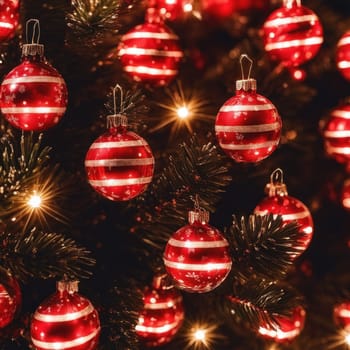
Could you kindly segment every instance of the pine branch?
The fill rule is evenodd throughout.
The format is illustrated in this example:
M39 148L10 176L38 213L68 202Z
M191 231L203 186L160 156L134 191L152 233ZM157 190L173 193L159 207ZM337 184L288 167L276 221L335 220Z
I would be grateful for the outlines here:
M252 274L264 276L268 278L277 279L285 277L288 271L294 263L296 255L300 253L299 241L301 233L298 232L298 226L296 222L284 224L281 216L268 215L264 216L254 215L250 215L249 218L241 217L240 222L234 215L232 224L228 230L228 237L232 251L232 255L234 263L233 268L236 275L244 279L250 278Z
M22 235L3 232L0 235L0 239L2 243L2 249L0 255L0 259L3 265L14 273L19 279L24 281L28 278L40 278L45 279L58 277L62 278L65 274L70 278L88 278L91 274L90 268L95 264L95 260L90 256L90 252L84 248L78 246L74 240L65 237L61 234L39 232L33 228L30 232Z

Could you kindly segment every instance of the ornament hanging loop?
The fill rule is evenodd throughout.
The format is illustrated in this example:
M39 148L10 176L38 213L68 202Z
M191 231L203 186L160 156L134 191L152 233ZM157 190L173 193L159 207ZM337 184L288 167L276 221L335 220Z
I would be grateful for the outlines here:
M249 80L251 75L251 72L253 64L253 60L246 54L242 54L240 57L240 64L242 76L242 80ZM244 67L243 63L243 59L244 59L248 60L249 64L249 68L247 77L245 79Z
M29 19L26 23L26 44L23 44L22 51L22 55L26 57L31 56L36 56L43 57L44 53L44 46L41 44L39 44L40 36L40 23L38 19ZM31 38L29 41L29 34L30 30L29 28L31 23L33 23L32 30Z
M114 110L114 114L119 114L123 113L123 105L124 101L123 100L123 90L121 86L117 83L113 89L113 100ZM120 109L118 113L117 111L117 98L116 93L117 95L117 90L119 90L120 96Z
M38 19L29 19L26 23L26 42L30 44L39 44L40 36L40 23ZM31 40L31 42L29 42L29 25L34 22L33 26Z
M273 184L282 184L283 182L283 173L282 169L278 168L271 173L270 178L270 182Z
M282 169L278 168L271 173L270 178L270 183L267 184L265 188L265 192L267 193L269 197L276 196L284 196L288 195L287 187L286 186L283 179L283 173Z
M128 123L127 121L127 117L123 114L124 110L123 90L121 86L117 83L113 89L113 110L114 114L112 115L107 116L107 128L111 129L112 128L116 128L120 126L125 127L126 127ZM117 91L119 91L120 96L119 111L117 111Z
M246 54L242 54L240 57L240 65L241 69L242 79L236 81L236 89L237 91L241 90L248 91L255 91L256 89L256 80L251 78L251 73L253 64L253 60ZM245 77L244 59L248 61L249 65L247 77Z
M199 196L197 193L193 199L192 195L190 198L194 203L194 209L193 211L189 211L188 216L188 220L190 224L193 224L194 222L198 222L202 224L207 224L209 221L209 212L200 206Z

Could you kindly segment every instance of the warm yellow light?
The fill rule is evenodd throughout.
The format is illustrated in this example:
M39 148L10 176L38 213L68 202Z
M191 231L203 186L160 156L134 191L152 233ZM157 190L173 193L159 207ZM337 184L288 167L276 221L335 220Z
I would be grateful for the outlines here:
M40 208L41 204L42 204L42 200L41 196L36 193L34 193L29 199L27 203L28 203L28 205L34 209L36 208Z
M197 329L194 333L193 335L196 341L200 341L204 343L205 343L206 337L206 331L203 329Z
M178 106L177 113L178 117L181 119L185 119L189 117L190 112L188 108L189 107L183 106L179 107Z
M350 345L350 333L349 333L345 335L345 342L349 347Z
M193 7L191 3L188 3L184 5L183 8L184 12L191 12L193 9Z

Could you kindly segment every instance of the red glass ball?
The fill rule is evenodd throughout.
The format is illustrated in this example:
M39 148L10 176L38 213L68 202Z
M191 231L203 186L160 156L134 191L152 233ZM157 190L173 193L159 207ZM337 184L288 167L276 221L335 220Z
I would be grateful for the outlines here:
M186 291L202 293L211 291L221 284L231 270L232 261L229 254L229 246L227 241L222 235L219 230L206 223L196 221L192 224L189 224L181 228L174 233L168 242L166 246L163 258L166 269L175 282L178 287Z
M348 332L350 332L350 303L348 302L344 302L339 304L335 305L333 312L334 318L336 325Z
M184 319L184 312L182 296L174 287L162 288L156 288L152 287L145 290L143 298L144 306L139 317L138 323L136 327L136 332L143 344L148 347L161 346L171 341L181 327Z
M254 210L254 214L261 215L273 214L282 216L282 221L286 224L293 221L297 222L299 226L299 231L302 235L298 241L298 247L302 253L307 248L312 240L314 228L313 219L309 210L301 201L295 198L288 195L275 195L270 197L266 197L258 204Z
M180 62L183 56L183 52L180 48L178 36L169 28L164 24L157 13L151 11L155 9L150 9L146 18L146 23L137 26L122 36L118 49L118 55L124 71L128 73L133 80L154 86L162 86L167 84L175 78L178 73Z
M85 167L90 185L101 195L111 200L118 201L125 201L133 198L145 191L152 179L154 168L154 160L152 152L147 142L140 136L123 128L112 129L96 139L90 147L86 155L85 162Z
M340 163L348 163L350 160L350 104L348 103L339 106L332 110L323 128L324 146L326 153Z
M22 297L20 287L16 279L5 269L0 267L0 328L4 328L12 322L15 317L21 306L22 301Z
M159 9L161 14L163 14L165 19L167 20L174 21L182 18L185 16L186 12L190 12L192 9L192 5L191 0L153 0L152 3L153 4L155 8Z
M100 323L98 314L91 302L87 299L76 292L63 291L57 291L41 304L35 312L31 324L31 338L36 350L50 350L54 349L75 350L93 350L97 348L100 331Z
M279 316L275 317L276 324L273 326L269 325L263 325L259 327L258 333L263 337L267 339L271 339L279 343L289 342L296 338L300 334L304 327L306 314L305 310L301 307L296 307L292 312L291 316Z
M54 126L59 122L66 110L67 102L67 90L65 82L56 69L43 60L35 60L35 58L25 58L23 62L7 74L2 83L0 89L1 111L9 123L14 126L25 131L42 131Z
M0 42L4 41L13 37L18 26L19 22L19 0L5 0L0 2Z
M318 17L313 11L306 7L297 4L295 0L291 5L282 7L272 12L263 25L263 36L265 49L273 60L281 62L288 67L298 66L314 57L318 52L323 42L323 29Z
M220 146L228 156L238 162L257 162L262 160L272 154L279 144L282 124L281 119L274 105L268 99L263 96L258 94L253 90L245 91L242 89L236 91L236 95L226 101L219 111L216 118L215 127L216 136Z
M336 57L336 61L337 67L339 71L345 79L350 80L350 31L347 31L340 39L338 42L337 46Z

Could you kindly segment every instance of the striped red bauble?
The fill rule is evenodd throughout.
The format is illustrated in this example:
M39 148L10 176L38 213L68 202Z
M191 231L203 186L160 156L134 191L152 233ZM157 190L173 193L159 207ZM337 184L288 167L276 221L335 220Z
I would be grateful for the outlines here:
M0 100L1 112L10 124L17 128L26 131L43 131L58 124L66 110L67 104L67 88L64 80L57 70L48 63L44 56L44 46L40 44L24 44L22 50L22 63L17 66L6 75L1 85L0 92Z
M41 304L34 313L31 323L31 337L35 350L50 350L54 349L67 350L93 350L97 348L100 331L100 323L98 314L96 310L89 300L78 293L78 281L61 281L57 283L57 291Z
M147 287L144 291L143 298L143 308L139 316L138 322L136 326L136 332L141 342L147 347L155 347L163 345L171 341L181 327L184 319L184 312L183 299L181 294L172 284L167 281L167 275L158 275L155 276L151 287Z
M254 210L254 214L263 216L268 214L281 215L283 223L286 224L292 222L297 222L300 235L295 247L299 252L294 256L298 256L307 249L313 237L314 227L312 215L306 205L296 198L289 195L285 184L283 180L283 173L281 169L276 169L271 175L270 183L266 184L265 191L268 195L258 204Z
M202 210L189 211L189 224L182 227L175 232L168 241L164 252L163 259L166 270L173 279L177 287L188 292L195 292L199 293L208 292L219 286L225 279L231 270L232 262L229 252L229 246L228 242L217 228L209 225L209 212Z
M282 124L278 111L271 101L256 92L256 79L249 79L236 80L236 94L225 102L216 116L215 129L216 136L220 146L227 155L237 162L246 162L253 163L261 161L273 153L279 144Z
M168 84L177 76L180 62L183 56L182 50L180 49L179 38L169 27L165 25L163 17L158 9L153 8L149 8L146 14L145 23L138 25L122 36L118 49L118 55L124 71L135 81L154 86L162 86Z
M89 183L97 192L106 198L115 201L125 201L133 198L144 192L152 180L154 169L154 158L151 150L146 140L135 133L127 130L126 126L127 122L126 117L122 115L111 115L107 117L109 130L94 141L87 152L85 159L85 167Z
M2 42L13 37L18 26L19 22L19 0L5 0L0 2L0 42Z
M294 67L299 66L313 58L318 52L323 42L323 29L320 21L317 15L310 9L301 5L301 0L284 0L283 6L272 12L268 17L263 26L263 32L264 46L266 51L272 59L277 61L288 67Z
M350 80L350 30L346 32L345 32L340 39L337 44L336 57L336 62L338 70L345 79Z
M347 332L349 333L350 331L350 302L346 301L335 305L333 311L334 320L337 326L341 327L343 329Z

